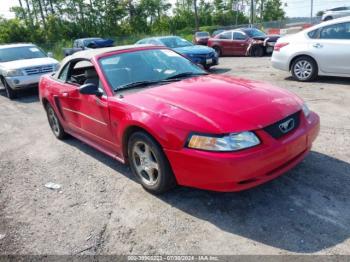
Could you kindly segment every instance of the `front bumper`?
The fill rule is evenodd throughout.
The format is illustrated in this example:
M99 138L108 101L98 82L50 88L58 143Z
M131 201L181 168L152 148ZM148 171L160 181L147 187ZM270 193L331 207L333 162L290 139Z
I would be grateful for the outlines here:
M5 77L6 80L8 84L13 90L31 88L36 87L38 84L41 76L45 74L37 74L35 75L10 77Z
M164 150L170 162L178 183L177 184L209 190L228 192L244 190L266 182L275 178L281 175L303 160L311 148L313 142L316 138L319 132L320 125L319 118L313 111L308 118L302 117L300 126L289 134L280 139L274 139L269 134L262 130L257 130L256 133L260 138L263 143L256 147L240 151L227 153L209 152L201 151L185 148L179 151L169 150Z
M220 64L219 63L219 58L217 56L213 55L214 56L204 57L195 57L197 56L188 57L193 63L201 65L205 67L209 67Z

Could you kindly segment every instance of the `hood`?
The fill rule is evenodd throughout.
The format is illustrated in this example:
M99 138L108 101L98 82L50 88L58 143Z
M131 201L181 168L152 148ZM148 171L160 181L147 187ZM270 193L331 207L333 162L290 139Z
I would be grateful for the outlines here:
M182 54L209 54L215 51L211 48L206 46L198 45L192 45L194 46L190 46L184 47L174 48L174 50Z
M56 64L60 63L58 61L52 58L46 57L42 58L27 59L17 60L13 61L0 63L0 66L5 68L8 69L18 69L30 67L40 66L45 65Z
M126 95L125 102L160 115L172 118L183 123L191 128L191 131L221 133L237 132L260 129L278 121L300 110L301 108L302 100L295 95L285 90L273 87L263 83L240 79L227 76L210 75L191 78L161 86L142 90L142 91Z

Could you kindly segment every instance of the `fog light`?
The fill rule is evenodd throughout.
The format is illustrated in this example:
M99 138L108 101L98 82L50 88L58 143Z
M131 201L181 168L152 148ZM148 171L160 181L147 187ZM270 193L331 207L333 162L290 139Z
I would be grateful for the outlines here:
M14 84L18 85L20 82L18 79L15 79L13 80Z

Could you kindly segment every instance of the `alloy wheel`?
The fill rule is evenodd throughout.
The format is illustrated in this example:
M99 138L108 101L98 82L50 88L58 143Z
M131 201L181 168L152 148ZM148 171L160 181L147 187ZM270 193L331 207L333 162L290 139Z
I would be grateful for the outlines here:
M60 127L59 122L55 113L52 107L50 105L48 108L48 118L50 126L53 132L56 136L59 136L60 132Z
M140 141L135 143L132 149L132 160L135 167L137 173L142 180L143 183L149 186L153 186L158 182L158 178L160 173L160 167L157 159L155 154L150 146L142 141Z
M313 72L313 68L312 64L308 61L304 60L301 60L297 62L294 67L294 72L298 79L303 80L307 80L311 76Z

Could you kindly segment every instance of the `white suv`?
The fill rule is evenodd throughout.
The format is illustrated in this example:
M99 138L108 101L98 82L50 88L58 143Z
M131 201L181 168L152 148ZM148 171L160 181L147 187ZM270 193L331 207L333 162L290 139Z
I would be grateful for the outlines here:
M326 21L347 16L350 16L350 7L337 7L339 8L335 8L325 11L323 15L322 16L322 21Z
M32 44L11 44L7 45L0 45L0 81L6 91L8 98L13 99L15 98L19 90L32 87L37 87L40 77L44 74L55 72L59 66L59 62L56 60L47 56L40 48Z
M290 71L295 79L299 81L310 81L315 79L318 75L322 75L346 77L350 77L350 17L345 17L328 21L314 26L296 34L283 37L278 40L275 46L271 61L274 68L286 71Z

